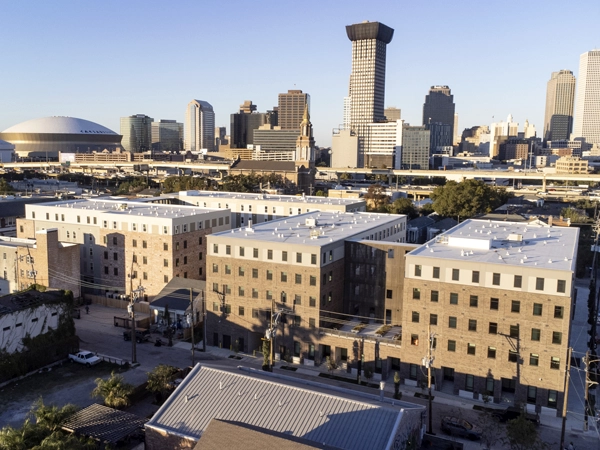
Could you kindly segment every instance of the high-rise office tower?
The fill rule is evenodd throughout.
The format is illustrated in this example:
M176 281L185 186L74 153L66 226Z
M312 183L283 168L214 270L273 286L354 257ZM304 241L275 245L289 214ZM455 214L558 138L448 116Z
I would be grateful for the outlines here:
M288 90L288 92L279 94L278 99L278 126L283 130L300 130L303 119L304 110L307 105L310 114L310 95L299 90Z
M125 150L136 153L147 151L151 149L152 136L151 125L154 119L143 114L134 115L120 118L120 132L123 136L122 145Z
M423 126L411 126L407 124L403 126L402 133L401 168L411 170L416 169L421 170L425 170L429 169L430 151L430 130Z
M596 143L600 143L600 50L592 50L581 55L580 59L579 74L579 85L577 89L577 101L573 132L574 138L584 138L588 145Z
M547 89L545 113L544 126L544 141L568 140L572 131L576 80L572 72L568 70L561 70L558 72L553 72L550 79L547 84Z
M239 112L230 115L230 130L231 148L240 148L245 149L249 145L254 145L254 131L265 124L277 125L277 114L273 111L267 111L267 113L260 113L256 111L257 107L252 102L247 100L240 107Z
M455 105L453 101L453 96L449 87L447 86L432 86L425 98L425 102L423 106L423 125L427 125L434 122L450 125L452 130L454 130L454 123Z
M399 120L401 120L401 109L394 107L388 107L384 109L384 114L387 122L395 122Z
M152 136L152 151L180 151L183 147L183 123L179 123L174 120L161 120L158 122L152 122L151 126Z
M214 152L215 142L214 134L215 130L215 117L212 105L205 101L197 100L193 100L187 105L185 128L185 151L197 151L203 149Z

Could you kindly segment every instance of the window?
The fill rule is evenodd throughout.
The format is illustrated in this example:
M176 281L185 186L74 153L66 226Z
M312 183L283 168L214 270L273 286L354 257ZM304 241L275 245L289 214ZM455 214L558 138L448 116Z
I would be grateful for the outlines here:
M472 274L472 283L479 283L480 276L480 272L478 271L473 271Z
M310 328L314 328L316 327L316 323L315 318L309 318L309 326Z
M259 276L259 272L257 268L253 268L252 271L252 278L253 278L257 279Z
M271 300L273 299L273 295L272 291L268 290L266 292L266 298L267 300Z
M287 261L288 259L288 255L287 251L282 251L282 261Z
M239 266L238 269L238 276L245 276L245 268L243 266Z
M238 296L242 297L245 296L245 288L241 286L239 286L238 289Z
M116 262L118 259L118 253L114 252L113 254L113 258Z
M453 316L450 316L449 318L449 322L448 324L449 328L456 328L457 326L457 318Z
M164 283L167 283L168 281L168 275L164 275L163 278Z
M491 359L495 359L496 357L496 348L494 347L488 347L487 357Z
M540 329L532 328L531 333L531 340L534 341L540 341L541 335L541 331Z
M529 365L534 366L538 366L539 364L539 356L540 355L531 353L530 356Z
M541 316L542 314L542 310L543 306L542 304L534 303L533 306L533 315L536 316Z
M566 291L566 281L564 280L557 280L557 292L560 293L565 293Z
M413 288L413 294L412 298L417 300L420 299L420 289L418 288Z
M168 243L163 243L163 249L164 251L168 251Z
M473 392L474 388L474 376L469 374L467 374L465 380L465 390L469 392Z
M267 250L267 258L268 260L272 260L273 258L273 250Z
M544 289L544 278L537 277L536 280L536 290L543 291Z
M520 275L516 275L515 274L514 279L513 287L517 288L521 288L522 286L522 276Z
M556 409L557 407L557 402L558 392L555 390L549 390L548 393L548 400L547 405L548 407Z
M258 298L258 290L256 288L252 288L252 298Z
M311 254L311 263L312 265L316 265L317 263L317 255L315 254Z
M312 276L312 274L309 278L309 282L310 286L316 286L317 279L316 276Z
M537 387L533 386L528 386L527 393L527 403L534 404L536 403L537 395Z
M213 244L213 253L218 254L218 246L219 248L218 244Z
M438 315L436 314L430 314L430 322L429 320L430 325L437 325L438 319Z
M551 361L550 368L552 369L559 370L560 368L560 358L556 357L551 357Z
M552 335L552 343L555 344L561 344L562 342L562 332L553 332Z
M499 308L499 299L495 298L491 298L490 301L490 310L498 310Z
M104 251L104 259L107 260L108 258L108 251Z
M554 318L558 318L561 319L563 318L563 314L564 308L561 306L555 306L554 313Z
M253 256L254 258L258 258L259 256L259 249L257 248L253 248Z
M438 302L439 298L439 291L435 290L432 290L431 293L431 302Z
M108 275L109 271L108 268L109 270L108 266L104 266L104 274Z
M419 323L420 316L419 312L413 311L412 314L412 322L415 323Z
M309 306L312 307L316 307L316 298L314 297L309 297Z
M281 282L287 282L287 273L285 272L281 272Z
M435 279L439 279L440 277L440 268L438 267L433 267L433 278Z
M500 273L493 273L493 278L492 283L493 285L498 286L500 285L500 281L501 275Z
M520 311L520 301L516 300L512 300L511 305L511 312L515 313L519 313Z
M238 311L238 315L240 316L244 316L245 310L244 311L244 306L239 306Z
M218 266L219 268L218 264L213 263L212 266L212 272L214 273L218 273Z
M493 322L490 322L489 325L489 334L497 334L497 327L498 327L497 323Z
M456 350L456 341L454 340L448 340L447 350L451 352L455 352Z
M257 318L259 317L259 313L258 309L254 308L252 310L252 318Z
M417 334L411 334L411 345L418 346L419 342L419 339Z
M450 304L457 305L458 303L458 293L450 293Z
M118 276L118 268L114 268L113 271L114 275L117 276Z
M467 354L471 355L475 355L476 353L476 345L471 343L468 343L467 352Z
M333 252L331 249L329 252L329 261L332 261L333 259Z
M302 263L302 253L296 253L296 262L298 263Z
M508 356L508 361L511 362L515 363L518 362L518 354L516 351L510 350L509 349Z
M239 247L239 256L244 257L245 255L245 248L243 247Z
M295 284L301 284L302 282L302 275L300 274L295 274Z
M422 266L420 265L415 265L414 271L414 275L417 277L421 277L422 271Z
M333 278L333 273L334 272L330 271L328 277L328 281L331 282Z
M452 269L452 280L455 281L459 281L459 269Z
M294 302L292 302L296 305L301 305L301 295L297 294L294 297Z
M477 331L477 320L473 319L469 319L468 326L468 330L471 331Z
M225 250L226 255L230 255L231 253L231 247L230 245L226 245ZM187 241L184 241L184 248L188 247L187 246Z
M519 337L519 325L510 325L509 332L510 337L513 338L518 339Z
M266 273L266 279L269 280L273 280L273 271L271 270L267 270Z
M415 364L410 364L409 367L409 379L416 380L417 378L418 366Z
M148 279L147 272L143 272L143 280L147 280Z
M392 299L393 297L393 290L389 289L387 289L386 292L386 299ZM357 287L358 289L358 286Z
M137 240L135 239L132 240L132 245L133 247L137 247Z
M471 295L470 298L470 307L477 307L478 305L478 296L474 295Z
M227 264L225 266L225 274L229 275L230 273L231 275L231 266ZM177 267L178 263L178 258L177 260L176 265Z
M286 303L287 301L287 294L285 292L281 292L281 301L282 303Z
M133 263L137 263L138 261L137 255L135 254L133 254L132 257L132 261Z

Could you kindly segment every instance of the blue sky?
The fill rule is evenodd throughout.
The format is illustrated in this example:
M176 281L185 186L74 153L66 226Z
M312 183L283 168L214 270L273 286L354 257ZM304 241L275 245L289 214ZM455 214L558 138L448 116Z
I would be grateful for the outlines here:
M402 118L415 125L421 124L423 99L431 85L448 84L454 94L460 129L505 118L510 112L521 126L526 118L542 132L546 84L552 71L567 69L577 74L580 54L600 46L597 22L600 15L600 0L560 1L556 0L487 2L466 0L455 1L358 0L253 1L231 0L159 1L115 0L87 1L1 1L0 130L33 118L57 115L77 117L97 122L119 133L119 117L142 113L157 119L175 119L183 122L186 104L194 98L208 101L215 109L217 125L229 127L229 118L244 100L252 100L261 112L277 105L277 94L295 88L311 94L311 117L317 145L330 146L332 129L340 125L351 66L351 47L344 26L366 20L380 21L396 30L387 52L386 105L402 108Z

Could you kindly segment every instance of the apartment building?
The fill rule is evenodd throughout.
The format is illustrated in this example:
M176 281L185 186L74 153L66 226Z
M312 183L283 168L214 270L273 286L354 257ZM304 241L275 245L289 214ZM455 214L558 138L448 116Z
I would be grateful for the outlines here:
M80 244L80 265L81 279L87 287L86 292L98 294L103 293L128 294L140 284L145 288L145 295L150 301L174 277L205 279L206 234L230 229L230 213L227 209L219 210L180 205L164 205L114 198L110 199L81 199L26 206L26 219L19 219L17 225L18 237L33 238L39 230L58 229L58 241Z
M59 242L57 229L37 230L34 239L0 237L0 296L26 289L33 284L38 284L49 288L71 290L76 299L80 296L79 276L80 272L80 252L78 244Z
M170 203L175 202L179 204L216 209L230 209L232 228L237 228L245 226L251 223L256 224L287 217L318 211L341 212L366 212L366 204L364 200L356 199L335 199L316 196L272 195L264 194L206 191L192 190L194 191L181 191L177 193L150 199L151 202Z
M565 373L577 254L578 229L509 222L468 220L406 254L402 329L403 335L400 374L407 384L416 384L424 378L423 358L427 355L430 337L434 359L435 389L472 398L488 396L498 403L507 398L519 403L526 403L537 410L562 408Z
M352 360L352 355L355 350L355 336L335 343L320 331L322 327L333 330L336 315L345 313L345 288L348 283L346 267L349 262L346 246L348 242L377 241L382 245L393 246L405 240L407 216L369 213L348 213L333 211L323 211L300 214L208 236L207 261L207 322L208 340L212 345L251 351L261 347L266 328L270 326L272 315L282 312L275 347L276 358L285 357L310 365L324 361L326 356L334 353L342 361Z
M556 173L579 174L585 174L589 173L588 166L588 161L578 157L562 156L556 162Z

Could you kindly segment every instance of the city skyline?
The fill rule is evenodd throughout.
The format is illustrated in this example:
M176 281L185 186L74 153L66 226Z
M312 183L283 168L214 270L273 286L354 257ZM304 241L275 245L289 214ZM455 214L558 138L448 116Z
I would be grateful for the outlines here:
M310 1L304 5L308 14L296 15L293 22L286 20L292 8L287 5L253 5L237 1L230 4L181 2L169 9L148 2L81 4L66 1L50 5L38 3L35 14L16 2L4 5L6 25L0 32L7 45L3 60L5 68L0 75L0 95L4 107L0 113L0 131L35 117L70 116L94 121L119 132L119 118L137 114L185 122L185 106L195 97L213 104L216 126L229 126L229 118L244 100L252 100L263 113L277 103L278 94L295 88L311 95L311 117L317 146L331 145L331 131L343 122L343 99L347 94L351 44L346 37L345 26L364 21L380 21L395 29L394 39L387 48L385 107L402 108L402 118L412 125L420 125L424 95L431 85L450 85L460 117L459 131L477 125L486 125L510 114L522 125L527 118L542 134L547 80L552 72L570 69L578 79L580 55L597 47L592 25L600 10L600 4L589 0L570 5L570 15L579 17L578 33L570 33L558 39L548 39L555 8L509 2L500 10L481 16L481 6L471 2L452 5L440 2L404 5L389 1L350 2L327 4ZM126 53L126 42L136 42L143 32L146 45ZM252 38L262 43L252 51L238 42ZM204 17L202 35L193 36L198 17ZM161 64L148 65L155 51L164 55ZM449 51L430 52L441 41ZM519 73L508 71L519 61ZM510 28L512 33L502 33L503 27ZM427 40L421 37L427 28Z

